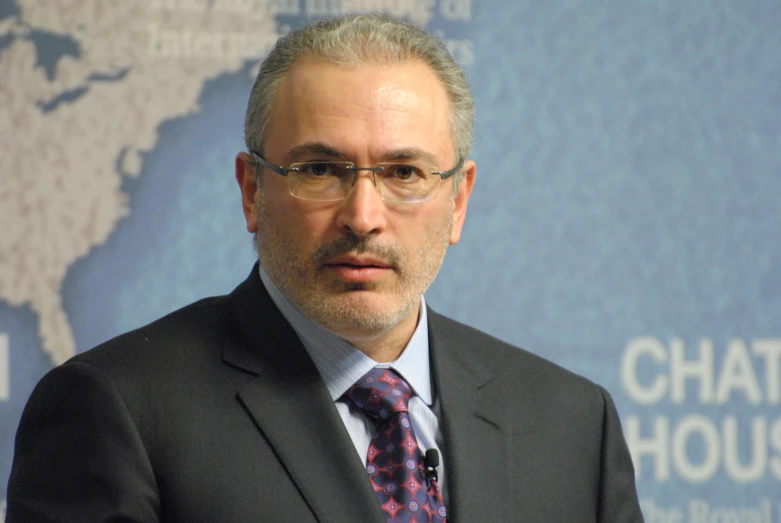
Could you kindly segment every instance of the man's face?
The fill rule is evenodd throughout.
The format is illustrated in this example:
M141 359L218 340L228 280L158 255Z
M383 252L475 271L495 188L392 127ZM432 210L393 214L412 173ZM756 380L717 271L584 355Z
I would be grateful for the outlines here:
M431 283L441 265L448 244L455 244L459 239L475 171L474 162L465 163L467 175L454 199L452 178L445 181L432 200L421 203L400 203L383 201L372 182L371 173L361 170L347 199L335 202L321 202L298 199L289 193L286 178L265 168L259 191L245 153L237 156L237 178L241 187L248 230L257 233L259 260L270 277L308 316L349 341L398 329L411 334L416 323L420 296ZM269 162L285 166L295 162L319 160L349 161L364 168L411 153L420 157L412 159L448 171L458 160L454 155L449 123L450 102L440 81L425 64L415 61L390 66L371 62L355 67L345 67L322 61L307 61L293 66L279 88L263 152Z

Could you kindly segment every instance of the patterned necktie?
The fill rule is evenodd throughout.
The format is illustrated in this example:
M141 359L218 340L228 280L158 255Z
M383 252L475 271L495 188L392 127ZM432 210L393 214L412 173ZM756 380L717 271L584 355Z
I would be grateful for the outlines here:
M373 487L389 523L446 523L446 512L439 486L433 479L426 479L423 466L423 457L411 425L407 407L411 394L411 387L392 369L374 368L366 374L344 394L349 400L369 418L377 423L377 431L368 448L366 469Z

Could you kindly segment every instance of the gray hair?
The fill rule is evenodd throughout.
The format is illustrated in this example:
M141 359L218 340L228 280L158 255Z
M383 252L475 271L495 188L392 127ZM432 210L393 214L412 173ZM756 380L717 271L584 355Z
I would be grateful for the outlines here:
M423 29L387 15L369 14L346 16L318 21L288 34L279 39L261 66L250 96L245 121L245 142L250 151L261 151L267 132L277 91L288 70L300 60L310 58L320 59L343 65L357 65L370 60L392 63L398 63L418 59L428 65L441 81L449 97L451 106L450 127L457 160L466 158L471 151L474 114L474 101L464 72L455 62L443 42ZM463 170L456 175L456 188L463 176Z

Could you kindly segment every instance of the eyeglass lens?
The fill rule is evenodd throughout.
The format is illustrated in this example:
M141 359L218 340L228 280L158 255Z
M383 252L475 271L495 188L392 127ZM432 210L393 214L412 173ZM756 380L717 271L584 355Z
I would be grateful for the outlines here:
M441 178L431 173L433 169L412 164L399 164L383 163L371 168L359 168L348 162L304 162L290 165L287 175L291 194L302 199L325 201L334 201L346 198L361 171L371 171L374 183L382 198L386 200L406 202L424 201L432 197L436 189L441 183Z

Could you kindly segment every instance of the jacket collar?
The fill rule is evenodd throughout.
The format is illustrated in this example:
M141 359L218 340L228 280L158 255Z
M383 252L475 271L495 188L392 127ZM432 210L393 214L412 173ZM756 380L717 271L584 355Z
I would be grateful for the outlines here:
M507 472L506 439L501 427L505 416L506 403L492 372L481 362L473 351L476 341L468 338L474 331L429 309L429 322L430 342L437 392L441 405L440 427L444 437L449 495L449 523L479 521L510 521L514 519L511 509Z

